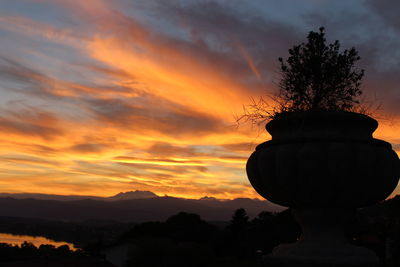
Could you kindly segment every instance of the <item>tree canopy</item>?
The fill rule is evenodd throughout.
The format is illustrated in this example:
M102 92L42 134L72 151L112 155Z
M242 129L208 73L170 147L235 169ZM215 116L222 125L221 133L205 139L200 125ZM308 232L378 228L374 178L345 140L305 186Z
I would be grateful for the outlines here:
M310 31L307 37L307 42L296 45L289 49L289 54L288 58L278 58L280 64L279 69L280 79L278 84L279 88L277 94L268 96L273 100L273 104L261 97L257 100L253 99L251 104L244 106L244 113L236 119L238 124L248 121L254 124L259 125L278 116L291 112L314 111L348 111L366 113L370 107L365 107L361 105L359 100L362 93L361 88L361 82L365 72L354 65L361 59L354 47L348 50L341 51L338 39L332 43L327 43L325 36L325 30L322 26L318 32Z
M360 103L358 99L362 92L360 89L362 79L364 74L364 70L355 68L355 64L360 58L354 47L349 50L340 51L340 44L338 40L330 44L326 44L325 32L322 26L317 33L312 31L307 35L308 42L297 45L289 50L289 56L287 59L279 58L280 66L281 79L279 83L279 93L277 99L280 106L277 112L313 111L320 110L335 111L339 110L346 111L351 111L355 105Z

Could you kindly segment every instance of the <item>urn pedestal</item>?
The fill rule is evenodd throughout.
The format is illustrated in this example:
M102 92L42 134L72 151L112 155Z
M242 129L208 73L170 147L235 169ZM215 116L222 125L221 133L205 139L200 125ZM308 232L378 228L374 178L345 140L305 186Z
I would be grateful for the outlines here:
M400 160L389 143L373 138L372 134L378 126L377 121L365 115L348 112L300 112L285 114L274 119L265 126L273 139L257 146L247 163L247 175L252 185L259 194L274 203L291 208L296 219L302 227L302 235L299 241L293 244L280 245L264 260L272 266L378 266L378 259L372 251L349 244L344 236L343 225L347 218L358 208L370 205L383 200L390 195L397 185L400 174Z

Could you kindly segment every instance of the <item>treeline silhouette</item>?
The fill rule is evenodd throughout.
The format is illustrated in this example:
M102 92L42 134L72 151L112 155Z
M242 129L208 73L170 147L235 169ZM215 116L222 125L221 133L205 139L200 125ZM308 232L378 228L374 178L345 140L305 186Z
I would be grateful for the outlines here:
M43 244L38 247L28 242L25 242L20 245L12 245L4 243L0 243L0 265L12 267L15 266L28 266L32 267L37 266L72 266L76 267L83 266L87 267L94 266L114 266L103 259L93 257L84 251L82 250L71 250L68 245L64 245L57 247L47 244Z
M280 244L294 242L301 236L301 228L295 221L289 209L278 213L262 212L251 221L243 209L236 209L229 223L224 227L218 227L202 220L198 215L182 212L169 218L164 222L149 222L136 225L119 239L119 243L131 244L128 266L222 266L258 266L261 262L261 256L272 252L273 248ZM396 197L373 206L359 210L347 223L345 229L345 234L348 240L355 245L366 247L374 251L378 256L383 266L400 266L400 195Z
M75 247L82 247L92 243L105 243L113 241L122 234L130 229L135 223L125 223L117 221L113 221L87 220L79 222L56 221L33 218L5 217L0 217L0 232L18 235L41 236L56 241L64 241L69 243L73 243Z
M250 221L244 209L239 209L234 212L231 220L224 228L220 228L201 219L199 215L183 212L170 217L164 222L148 222L136 225L119 239L119 243L131 244L131 248L127 266L224 266L247 266L251 264L256 264L259 255L271 252L272 248L281 243L293 242L300 236L300 228L293 219L289 210L279 213L263 212Z
M90 224L93 228L88 227L88 221L82 224L74 223L16 218L1 218L0 223L0 231L16 234L38 235L82 245L82 249L77 252L69 251L65 245L60 250L66 253L59 253L59 249L54 246L42 246L35 248L32 244L26 243L19 247L3 244L0 248L0 255L7 253L11 257L1 257L0 261L25 260L43 259L44 255L53 259L69 259L73 256L84 260L84 256L96 257L100 259L105 259L104 250L115 245L128 244L130 248L127 266L224 266L228 264L234 266L244 264L256 264L258 256L263 252L270 252L275 245L282 243L295 241L300 232L299 226L294 222L289 210L280 213L262 212L251 221L243 208L234 212L231 220L223 226L203 221L198 214L182 212L172 216L164 222L147 222L128 226L117 222L113 227L111 221L104 225L99 222ZM126 230L111 242L105 236L116 236L115 233L110 235L110 230L114 231L119 226ZM84 236L79 236L80 232ZM83 241L88 242L83 245Z
M120 247L128 248L127 266L165 267L174 266L196 267L205 266L258 266L261 261L261 256L272 252L273 248L280 244L294 242L301 236L301 229L294 219L289 209L275 213L265 211L250 219L245 210L241 208L233 212L230 222L207 222L198 215L193 213L181 212L170 217L164 221L153 221L136 224L128 224L110 221L106 222L59 222L28 219L0 218L0 231L18 234L39 235L48 237L52 239L65 241L81 245L82 250L77 252L67 251L66 247L58 248L46 246L33 249L31 245L26 244L20 247L12 246L3 244L0 248L0 255L15 255L10 258L1 257L0 261L43 257L44 251L51 252L52 258L69 258L74 255L80 259L84 260L88 257L104 260L107 256L107 251ZM383 266L400 266L400 196L360 210L346 225L346 235L349 241L356 245L367 247L375 251L380 258Z

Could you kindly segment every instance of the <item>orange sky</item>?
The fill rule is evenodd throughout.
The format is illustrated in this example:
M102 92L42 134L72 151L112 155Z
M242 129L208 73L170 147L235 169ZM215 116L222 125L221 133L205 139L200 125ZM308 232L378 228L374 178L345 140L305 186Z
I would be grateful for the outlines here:
M199 198L207 195L221 198L258 197L248 182L245 172L246 160L257 144L269 138L263 130L246 125L236 128L235 116L241 114L243 105L250 103L250 98L274 92L276 80L277 57L286 55L287 49L298 42L311 29L291 26L288 22L264 20L253 22L241 13L222 1L209 2L199 9L195 8L196 3L184 5L162 5L160 1L151 1L147 4L131 4L127 1L104 1L96 0L74 1L25 1L21 4L3 4L0 15L0 32L3 44L0 50L0 186L0 192L27 192L110 196L122 191L149 190L157 194ZM393 72L379 67L378 63L365 60L366 72L365 92L367 97L376 96L376 85L383 89L377 100L387 107L376 113L381 124L374 137L388 140L400 151L399 110L393 102L399 98L399 90L393 87L396 77L385 78ZM368 49L363 45L360 49L361 56L366 59L370 54L361 54ZM340 40L340 31L332 30Z

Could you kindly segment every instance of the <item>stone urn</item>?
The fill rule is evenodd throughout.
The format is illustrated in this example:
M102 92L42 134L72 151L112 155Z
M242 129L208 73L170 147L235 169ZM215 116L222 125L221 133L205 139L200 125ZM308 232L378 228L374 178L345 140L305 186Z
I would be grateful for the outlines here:
M273 139L257 146L247 162L247 175L252 185L259 194L274 203L291 208L294 216L302 228L302 236L296 243L277 246L271 255L265 257L266 266L378 266L378 259L372 251L348 243L344 236L343 225L356 209L382 201L391 194L397 185L400 174L400 160L389 143L373 138L372 134L378 126L378 122L370 117L358 113L335 111L321 111L315 112L308 111L281 114L266 124L266 128Z

